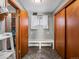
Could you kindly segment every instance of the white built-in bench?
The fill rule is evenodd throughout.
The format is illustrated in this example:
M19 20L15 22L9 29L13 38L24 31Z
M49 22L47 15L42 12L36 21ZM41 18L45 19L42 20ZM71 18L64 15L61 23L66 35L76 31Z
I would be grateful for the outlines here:
M40 40L42 41L34 40L29 40L29 46L39 46L39 48L40 50L42 46L49 46L53 45L52 47L54 50L54 40L42 40L44 41Z

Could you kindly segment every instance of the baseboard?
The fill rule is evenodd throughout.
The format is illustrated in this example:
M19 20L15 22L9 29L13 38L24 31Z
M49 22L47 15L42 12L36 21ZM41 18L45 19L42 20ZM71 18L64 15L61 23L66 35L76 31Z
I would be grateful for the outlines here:
M28 44L29 48L31 46L39 46L39 44ZM41 46L51 46L51 43L47 44L41 44Z

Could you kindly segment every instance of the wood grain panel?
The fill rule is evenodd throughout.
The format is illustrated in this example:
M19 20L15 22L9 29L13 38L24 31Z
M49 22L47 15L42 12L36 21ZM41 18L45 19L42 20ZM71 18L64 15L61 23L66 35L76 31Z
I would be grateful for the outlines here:
M24 54L25 56L28 51L28 13L25 11L21 11L20 14L20 39L21 43L20 41L21 45L21 55L23 58Z
M19 9L20 11L20 7L17 5L16 0L7 0L10 5L12 5L15 9Z
M79 0L76 0L76 1L67 7L66 10L67 14L66 12L67 18L67 46L66 44L67 48L67 59L79 59Z
M63 59L64 59L65 55L65 9L63 9L63 10L59 12L56 16L55 23L55 47L58 53L62 58Z
M0 21L4 20L4 14L0 14Z
M16 10L16 22L15 20L16 24L16 57L17 59L21 59L21 54L20 41L20 27L19 29L20 25L20 21L19 16L20 10Z

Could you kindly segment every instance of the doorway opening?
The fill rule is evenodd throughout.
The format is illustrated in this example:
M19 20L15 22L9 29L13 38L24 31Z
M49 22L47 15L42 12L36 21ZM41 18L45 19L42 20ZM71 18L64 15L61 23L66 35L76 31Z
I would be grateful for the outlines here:
M9 13L7 17L6 16L5 25L5 31L7 32L11 32L12 33L14 45L14 46L16 50L16 13ZM10 48L11 50L10 43L9 42L11 41L7 41L8 45L7 45L9 50Z

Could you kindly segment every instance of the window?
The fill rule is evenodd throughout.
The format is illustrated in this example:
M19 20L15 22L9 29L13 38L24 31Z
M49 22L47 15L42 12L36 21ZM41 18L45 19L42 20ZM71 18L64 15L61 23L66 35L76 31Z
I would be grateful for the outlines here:
M31 17L31 29L37 29L41 28L44 29L48 29L48 15L35 15Z

